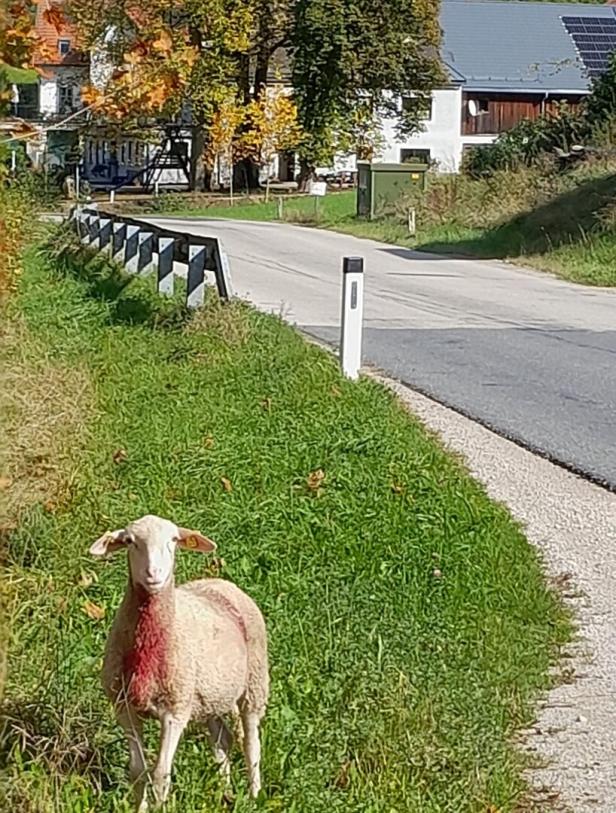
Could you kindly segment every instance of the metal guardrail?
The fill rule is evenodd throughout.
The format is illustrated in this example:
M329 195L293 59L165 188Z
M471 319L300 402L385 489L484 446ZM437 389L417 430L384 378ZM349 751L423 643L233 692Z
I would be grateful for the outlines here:
M193 308L203 305L207 270L214 273L217 289L221 299L228 300L233 296L229 263L220 238L203 236L167 229L151 223L106 212L93 207L84 208L77 206L71 212L69 218L74 224L83 244L106 253L114 260L122 263L129 274L145 274L157 271L157 291L164 295L173 295L175 274L174 263L187 265L187 306Z

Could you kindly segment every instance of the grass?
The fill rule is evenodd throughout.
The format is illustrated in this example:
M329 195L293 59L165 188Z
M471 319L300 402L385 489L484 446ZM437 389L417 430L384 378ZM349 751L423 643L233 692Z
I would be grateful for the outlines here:
M418 232L416 237L409 236L405 216L395 213L372 222L355 217L355 192L332 193L322 200L320 213L315 217L313 198L284 198L284 219L296 223L321 227L431 252L511 261L553 273L562 278L587 285L616 286L616 207L613 202L616 194L616 163L611 153L606 157L592 158L565 172L558 172L552 163L540 168L498 173L490 178L477 181L461 176L432 177L427 194L401 204L400 211L413 204L417 212ZM234 206L191 204L169 194L157 203L159 211L186 216L219 217L252 220L277 220L277 203L250 202Z
M20 326L17 362L24 398L40 389L41 368L59 385L68 370L78 370L80 423L70 455L58 458L61 476L48 481L48 492L20 506L18 527L4 529L4 582L11 599L10 663L0 749L2 808L24 813L129 811L125 746L98 683L105 636L123 590L127 568L120 557L100 566L89 560L86 548L101 532L150 511L210 534L219 544L219 559L180 555L178 580L214 572L235 581L259 602L267 619L271 643L272 699L263 731L264 795L249 803L239 757L234 758L235 811L473 813L515 811L524 795L523 759L512 744L515 730L531 721L537 693L549 686L549 665L570 631L563 609L545 583L537 556L511 518L385 389L368 379L353 384L341 378L335 360L277 319L238 303L222 307L214 297L192 319L173 301L161 305L145 280L131 282L78 254L55 271L47 258L31 251L7 319ZM179 746L170 812L201 813L221 805L221 787L203 738L195 731ZM86 601L104 610L103 620L92 619ZM74 433L72 411L57 431Z

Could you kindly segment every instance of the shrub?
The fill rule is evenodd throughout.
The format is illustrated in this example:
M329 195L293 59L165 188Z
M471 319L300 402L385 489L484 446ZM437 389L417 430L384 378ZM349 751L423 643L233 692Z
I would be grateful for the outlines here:
M27 234L31 233L31 225L35 203L29 190L18 184L10 186L3 184L0 176L0 303L14 289L20 272L21 253Z

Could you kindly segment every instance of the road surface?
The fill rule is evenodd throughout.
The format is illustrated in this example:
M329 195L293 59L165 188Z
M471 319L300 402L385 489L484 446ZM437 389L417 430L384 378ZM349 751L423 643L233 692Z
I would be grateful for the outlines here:
M364 359L400 380L492 428L500 434L616 490L616 290L590 288L559 281L550 276L498 262L446 258L325 231L271 223L166 218L159 223L169 228L222 237L229 256L235 292L263 310L277 312L306 332L335 345L339 337L342 256L364 256L366 264L365 295Z

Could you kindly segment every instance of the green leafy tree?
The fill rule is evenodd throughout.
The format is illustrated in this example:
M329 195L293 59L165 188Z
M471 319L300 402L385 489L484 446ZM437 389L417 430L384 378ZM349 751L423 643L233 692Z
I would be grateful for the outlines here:
M364 152L370 153L370 138L378 138L376 123L383 116L393 117L400 133L410 133L420 127L420 106L403 110L400 104L400 95L411 92L422 97L444 78L438 54L440 31L438 20L438 3L431 0L394 0L376 6L366 0L297 0L294 6L294 23L292 31L293 82L299 113L299 122L306 135L300 151L303 179L307 178L316 164L330 164L340 145L350 146L353 141L359 141Z

